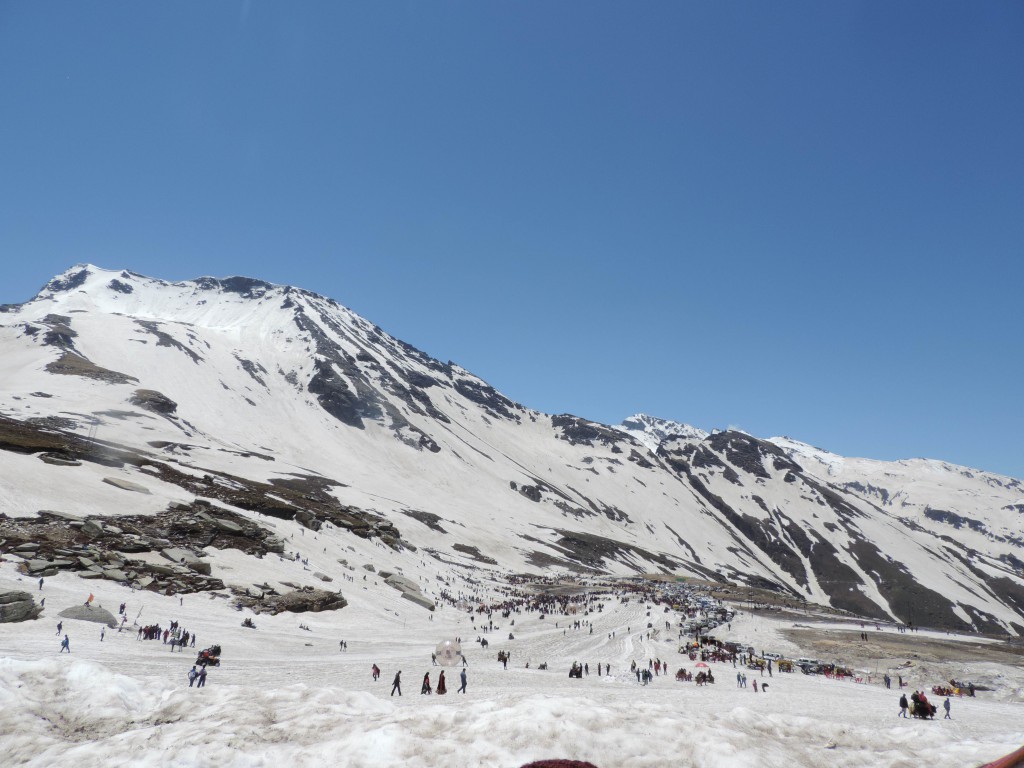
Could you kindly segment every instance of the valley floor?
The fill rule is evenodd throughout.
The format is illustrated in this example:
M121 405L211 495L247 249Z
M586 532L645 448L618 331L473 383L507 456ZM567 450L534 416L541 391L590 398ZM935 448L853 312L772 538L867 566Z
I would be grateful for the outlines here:
M820 766L964 768L998 758L1024 745L1024 671L1019 664L971 660L969 638L947 638L947 643L964 642L964 658L913 659L913 638L890 632L887 642L908 645L873 661L867 648L857 648L860 627L836 622L794 630L792 619L742 612L720 636L746 640L757 649L795 655L800 640L847 634L847 662L864 666L871 683L835 682L821 677L775 673L766 692L738 688L732 664L711 664L718 683L701 688L660 675L643 687L629 671L630 661L666 660L672 674L681 667L694 671L694 662L678 653L674 617L635 599L623 604L610 597L602 612L572 618L593 621L594 631L569 629L567 616L522 614L512 623L494 614L495 631L481 634L465 612L444 605L433 614L406 601L395 601L373 575L358 571L340 585L351 605L336 613L252 615L257 629L246 629L226 598L203 594L169 597L63 574L46 580L43 589L7 562L0 565L0 590L24 589L48 600L41 619L2 627L0 642L0 763L21 766L173 765L178 766L516 767L533 760L557 757L589 761L601 768L789 768ZM205 689L189 688L186 674L195 660L195 649L175 654L159 641L139 641L135 631L107 630L101 643L99 624L64 619L72 653L59 655L58 611L82 603L91 590L112 614L126 601L131 624L178 620L198 637L197 649L216 642L223 646L223 665L211 668ZM952 720L920 721L897 719L899 692L880 685L881 670L900 668L910 686L928 690L952 676L993 686L973 699L952 699ZM459 668L447 668L448 695L419 695L420 682L427 671L434 685L441 667L431 666L430 654L438 642L461 636L468 663L468 693L457 695ZM590 664L590 676L570 680L567 670L573 661ZM392 677L401 669L403 696L390 696ZM499 649L512 652L507 670L495 659ZM611 664L611 675L596 676L596 663ZM383 670L379 682L370 678L374 662ZM490 647L482 650L476 638L487 637Z

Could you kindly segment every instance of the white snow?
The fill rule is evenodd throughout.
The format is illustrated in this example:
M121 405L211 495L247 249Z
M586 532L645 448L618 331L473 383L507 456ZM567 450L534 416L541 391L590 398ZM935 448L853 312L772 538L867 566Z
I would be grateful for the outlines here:
M672 671L695 664L677 653L673 631L647 639L646 623L677 618L657 611L648 619L644 601L607 601L603 612L589 614L596 632L566 631L567 616L514 615L514 627L497 614L488 650L475 644L479 633L464 612L445 606L433 615L396 597L397 593L358 567L341 587L352 604L337 613L255 615L256 630L240 627L241 615L222 598L200 594L179 599L64 575L47 579L41 591L6 562L0 568L0 589L19 587L47 597L46 614L39 620L5 627L0 636L0 745L8 765L331 766L518 766L533 760L557 757L590 761L601 768L696 768L924 765L961 768L1012 752L1024 739L1024 671L1008 667L993 671L1012 692L953 700L953 720L909 721L897 718L897 691L793 673L755 679L770 683L767 693L737 688L733 666L713 663L717 684L701 688L660 676L644 688L629 671L630 660L666 659ZM206 689L189 688L186 677L196 652L172 653L159 641L137 641L135 632L108 631L101 643L97 624L64 620L73 653L58 654L57 610L80 601L91 590L108 610L126 600L130 618L167 625L173 618L198 635L198 648L216 642L223 646L223 665L211 668ZM447 668L448 695L420 696L418 684L426 671L435 685L440 667L431 667L430 654L438 640L461 636L469 663L467 695L457 694L459 668ZM217 563L249 581L301 576L299 563L266 558L255 571L253 561L237 553ZM728 634L779 650L784 622L741 612ZM428 577L437 566L405 558L406 574L432 588ZM343 552L350 537L323 531L311 544ZM441 571L453 589L492 591L461 580L459 568ZM350 563L372 558L379 550L356 540ZM569 680L567 668L574 660L591 664L590 676ZM927 688L943 680L917 676L905 671L912 687ZM402 670L403 697L389 696L392 676ZM507 671L494 658L501 648L513 653ZM612 675L598 677L593 667L597 661L612 664ZM378 682L371 681L370 666L376 662L384 672ZM854 627L831 622L822 628Z

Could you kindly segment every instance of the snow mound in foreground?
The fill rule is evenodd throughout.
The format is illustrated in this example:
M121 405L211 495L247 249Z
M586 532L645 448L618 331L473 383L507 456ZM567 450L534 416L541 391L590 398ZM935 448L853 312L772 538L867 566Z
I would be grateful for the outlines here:
M260 767L342 765L355 768L387 765L471 767L519 765L548 756L588 760L603 768L748 768L814 766L905 766L914 762L934 766L964 766L992 757L994 747L1010 752L1017 744L981 744L959 729L938 729L934 723L891 723L893 713L875 714L873 723L855 715L847 727L837 728L833 720L803 717L784 711L768 714L740 706L721 712L673 711L655 701L632 698L603 701L537 693L515 699L472 700L467 697L382 699L368 693L297 684L275 689L224 686L193 689L141 682L93 663L63 658L37 661L0 660L0 742L8 764L32 766L73 765L77 768L133 764Z

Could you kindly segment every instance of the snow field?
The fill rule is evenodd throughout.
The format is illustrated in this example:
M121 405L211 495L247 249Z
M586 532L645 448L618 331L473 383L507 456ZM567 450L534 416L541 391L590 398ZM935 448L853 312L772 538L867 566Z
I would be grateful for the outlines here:
M0 564L0 589L21 588L48 597L44 618L0 630L0 749L12 766L174 765L179 766L412 766L516 766L549 756L588 760L601 768L731 768L827 766L968 766L1006 754L1024 742L1024 710L1018 701L953 699L953 721L899 721L896 691L796 674L776 674L767 693L737 689L732 665L712 664L718 683L701 688L661 676L643 688L629 672L629 662L661 657L674 670L694 664L676 652L675 630L646 635L675 617L634 599L624 605L611 598L588 616L518 614L513 625L495 613L486 651L475 642L478 632L466 613L445 606L431 616L358 567L354 581L336 583L351 604L336 613L255 615L256 631L240 627L243 614L211 595L164 596L63 574L45 581L43 591L7 563ZM59 655L55 626L59 609L82 602L91 590L108 611L127 601L130 619L167 625L173 618L198 635L197 649L216 642L224 646L223 666L211 668L206 689L188 689L186 675L196 652L171 653L164 644L108 629L102 644L97 624L65 620L73 654ZM420 696L419 683L428 670L435 685L440 667L431 667L429 655L437 641L461 635L468 660L468 695L457 695L459 668L447 668L448 695ZM230 552L213 554L216 572L260 581L302 575L301 564L269 557L258 562ZM354 565L370 558L402 560L407 577L427 582L440 566L417 555L384 552L359 539L349 554ZM785 624L760 615L739 614L731 633L774 648ZM451 591L494 593L497 584L469 584L454 569L444 569ZM574 660L591 664L590 676L570 681L567 668ZM388 696L396 670L402 669L403 697ZM575 619L593 621L595 631L565 629ZM507 671L495 659L498 649L512 651ZM612 675L596 677L596 662L612 664ZM383 669L378 683L369 676L373 662ZM1006 668L1004 674L1019 685L1020 671ZM340 653L338 640L346 639L350 649Z

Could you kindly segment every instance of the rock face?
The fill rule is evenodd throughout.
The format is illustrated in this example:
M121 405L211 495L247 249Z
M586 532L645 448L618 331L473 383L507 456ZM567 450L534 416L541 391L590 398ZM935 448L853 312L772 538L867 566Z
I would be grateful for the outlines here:
M26 621L38 617L42 611L41 607L35 604L35 600L30 593L23 591L0 592L0 623L9 623Z
M435 610L436 607L433 601L419 593L407 592L403 592L402 597L415 603L416 604L426 608L431 611Z
M248 607L257 613L266 612L274 614L286 611L295 613L310 612L319 612L329 610L338 610L347 606L347 601L340 592L331 592L324 590L305 588L278 595L264 595L257 598L250 595L239 595L238 604L244 607Z
M419 585L407 578L398 574L394 574L388 576L385 580L386 584L402 592L417 593L421 592Z
M103 482L124 490L150 495L150 490L143 485L119 478L109 477L105 477Z
M117 619L108 611L99 607L88 607L82 605L71 607L64 610L59 613L59 617L105 624L111 628L117 627Z

